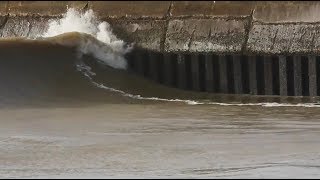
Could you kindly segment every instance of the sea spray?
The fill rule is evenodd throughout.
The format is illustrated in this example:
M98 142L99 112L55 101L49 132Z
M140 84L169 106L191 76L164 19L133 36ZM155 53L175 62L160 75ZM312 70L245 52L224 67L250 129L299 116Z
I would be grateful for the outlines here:
M93 56L105 64L117 69L127 69L127 62L124 55L132 50L132 46L117 38L112 32L110 25L106 22L102 22L98 21L93 11L89 10L83 13L76 10L70 7L60 20L53 20L49 22L48 30L41 36L45 38L49 38L59 44L69 46L76 46L80 57L84 54L88 54ZM58 37L56 38L50 38L51 37ZM59 38L61 36L64 38Z

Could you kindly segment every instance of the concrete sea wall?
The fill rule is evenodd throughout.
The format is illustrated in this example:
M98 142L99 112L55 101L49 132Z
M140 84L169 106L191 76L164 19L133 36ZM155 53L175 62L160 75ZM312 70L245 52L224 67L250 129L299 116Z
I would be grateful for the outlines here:
M250 53L275 54L302 54L319 53L320 43L320 2L312 1L280 2L272 1L268 2L259 1L170 1L75 1L1 1L0 6L0 33L2 37L25 36L31 36L44 30L49 19L59 18L66 10L68 6L83 10L92 9L101 20L105 20L110 23L116 35L125 41L134 42L139 47L160 52L205 52L228 53L239 53L246 54Z

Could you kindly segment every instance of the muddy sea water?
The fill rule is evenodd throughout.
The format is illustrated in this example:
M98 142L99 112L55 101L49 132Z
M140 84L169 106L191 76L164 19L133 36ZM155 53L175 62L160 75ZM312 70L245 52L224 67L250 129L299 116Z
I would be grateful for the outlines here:
M100 64L93 58L86 56L79 58L73 49L45 43L16 40L12 41L1 41L0 48L0 178L320 178L320 107L305 107L245 105L229 105L188 103L202 100L211 96L169 88L121 70L115 70ZM182 99L190 101L168 101L138 98L136 97L156 97L160 99ZM96 75L87 76L91 71Z

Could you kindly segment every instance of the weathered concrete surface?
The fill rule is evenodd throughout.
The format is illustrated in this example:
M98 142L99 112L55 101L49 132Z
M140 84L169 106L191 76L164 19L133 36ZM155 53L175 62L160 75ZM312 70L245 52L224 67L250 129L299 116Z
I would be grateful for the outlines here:
M125 39L126 42L131 43L136 43L136 47L144 48L157 51L160 51L160 47L162 39L163 39L165 28L165 21L161 20L155 20L151 21L145 20L110 20L108 21L113 29L113 31L117 36L117 37L121 39Z
M0 16L4 16L7 15L8 7L8 1L0 1Z
M8 19L8 17L6 16L0 16L0 29L2 29L5 25Z
M129 1L125 2L115 1L108 1L104 2L98 1L1 1L0 6L0 32L2 36L30 36L45 30L46 20L60 17L68 8L73 7L82 10L93 9L100 19L109 22L112 26L116 35L127 42L133 42L139 47L157 51L221 52L230 53L264 53L269 54L298 53L311 53L320 54L320 26L320 2L275 2L205 1L175 1L171 2L155 1Z
M246 39L245 28L245 23L249 23L246 19L242 20L215 19L214 19L185 19L181 20L172 20L169 22L168 29L166 34L165 47L165 51L181 51L204 52L208 52L212 51L221 52L237 52L241 51L242 46Z
M19 16L15 17L12 17L7 19L5 25L2 29L1 34L0 32L1 37L26 37L33 38L38 37L44 33L47 30L48 26L48 21L53 18L43 17L24 17Z
M248 40L246 48L249 51L257 53L276 53L280 54L291 53L300 53L304 54L311 53L319 53L320 27L320 3L315 1L313 2L279 2L275 3L271 2L257 4L254 9L252 25L248 35Z
M186 17L190 16L195 17L218 17L216 16L223 17L237 17L250 16L253 6L254 8L255 2L237 1L182 1L175 1L177 2L173 2L172 6L171 15L174 17Z
M258 21L268 23L272 23L295 22L320 22L320 3L316 1L296 1L274 2L270 1L272 2L259 3L254 7L254 11L253 16L254 21Z
M170 5L170 1L88 1L89 8L93 10L99 17L120 18L164 18L166 15L168 11Z
M259 53L306 53L319 52L320 44L320 24L267 24L253 23L253 27L249 33L249 36L247 46L247 50L252 52Z
M67 8L72 8L81 9L85 7L87 3L87 1L9 1L8 6L8 13L12 16L36 16L34 15L43 16L60 16L64 13L66 12Z

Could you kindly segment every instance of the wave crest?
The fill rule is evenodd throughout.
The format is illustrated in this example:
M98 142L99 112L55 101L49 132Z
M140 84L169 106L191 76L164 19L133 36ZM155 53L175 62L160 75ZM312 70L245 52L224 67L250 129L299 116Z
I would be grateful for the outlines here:
M53 43L57 43L61 45L75 47L77 48L80 58L84 54L88 54L93 56L105 64L117 69L127 69L127 62L124 55L132 50L134 44L128 44L121 40L116 37L112 32L110 25L106 22L99 22L96 17L93 11L89 10L83 13L80 12L75 9L71 8L66 12L60 20L54 20L50 21L48 29L45 33L41 35L42 38L53 41Z

